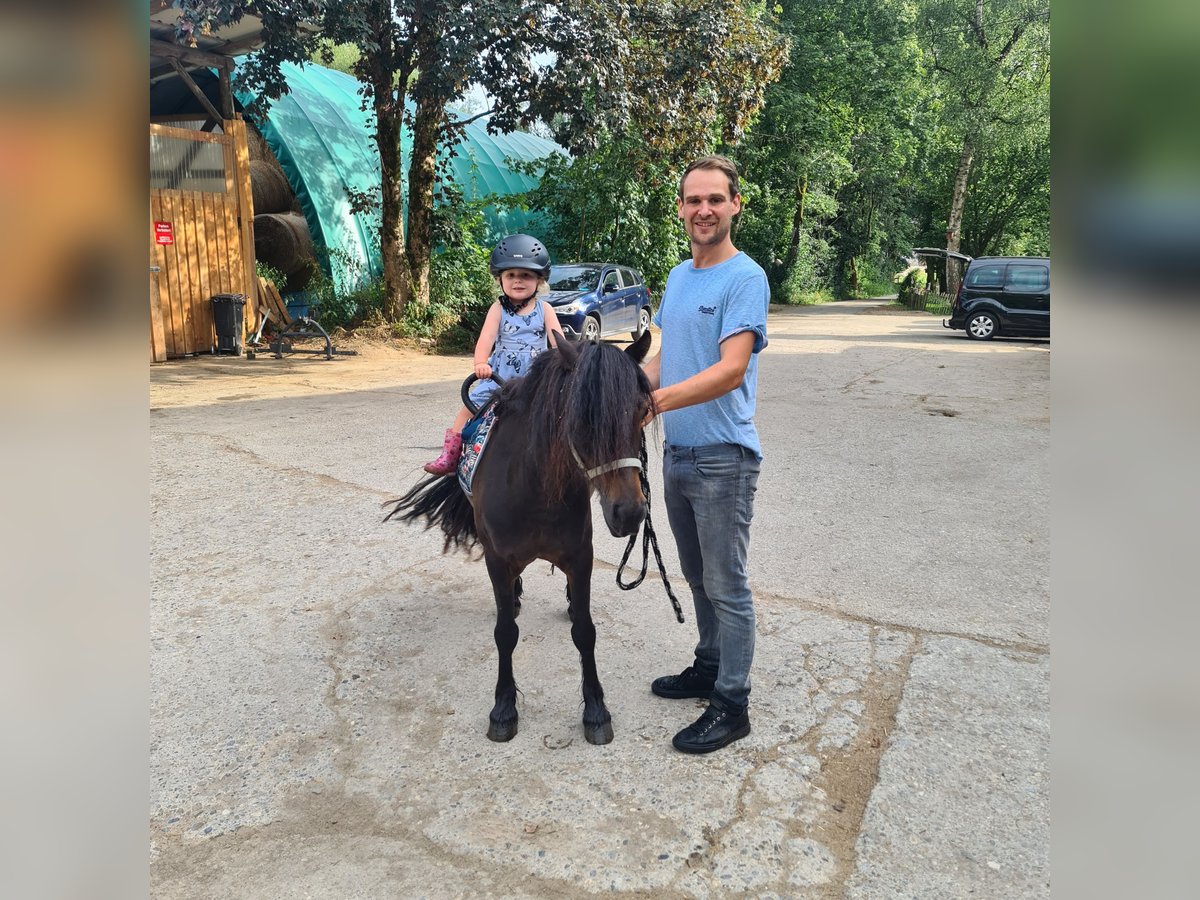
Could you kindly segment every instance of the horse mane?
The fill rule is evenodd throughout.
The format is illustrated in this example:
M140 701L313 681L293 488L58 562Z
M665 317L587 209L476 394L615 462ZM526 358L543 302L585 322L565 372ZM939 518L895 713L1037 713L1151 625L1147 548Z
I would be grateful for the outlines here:
M571 447L593 464L629 455L628 438L650 394L649 384L640 367L622 351L604 343L587 343L578 351L540 353L525 377L511 381L502 391L497 409L497 417L521 415L525 416L530 450L543 473L542 483L550 500L560 500L570 482L584 479Z

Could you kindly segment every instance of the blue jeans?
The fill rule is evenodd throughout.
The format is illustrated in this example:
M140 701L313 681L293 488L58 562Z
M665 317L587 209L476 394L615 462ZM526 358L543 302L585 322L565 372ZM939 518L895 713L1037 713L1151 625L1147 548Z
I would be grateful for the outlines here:
M695 652L697 669L716 678L716 692L728 706L746 706L750 690L750 670L755 644L756 618L747 573L749 532L760 465L753 452L739 445L719 444L687 448L664 444L664 495L669 521L676 543L682 572L692 591L699 637Z

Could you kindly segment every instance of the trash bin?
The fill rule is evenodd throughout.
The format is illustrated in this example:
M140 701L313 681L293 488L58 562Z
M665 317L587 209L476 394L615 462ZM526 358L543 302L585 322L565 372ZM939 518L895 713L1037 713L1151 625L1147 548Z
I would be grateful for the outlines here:
M240 356L242 352L243 320L244 314L245 294L220 294L212 297L214 325L217 337L216 354L228 354Z

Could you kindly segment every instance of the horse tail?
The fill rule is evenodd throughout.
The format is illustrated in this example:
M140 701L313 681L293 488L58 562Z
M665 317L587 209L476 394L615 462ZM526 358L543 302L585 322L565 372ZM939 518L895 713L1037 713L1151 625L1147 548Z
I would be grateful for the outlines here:
M400 521L411 523L424 518L426 530L438 525L445 535L443 553L450 552L451 546L469 551L478 542L473 509L469 499L462 489L455 474L437 475L424 479L415 485L404 495L398 499L385 502L384 507L393 506L384 521L398 516Z

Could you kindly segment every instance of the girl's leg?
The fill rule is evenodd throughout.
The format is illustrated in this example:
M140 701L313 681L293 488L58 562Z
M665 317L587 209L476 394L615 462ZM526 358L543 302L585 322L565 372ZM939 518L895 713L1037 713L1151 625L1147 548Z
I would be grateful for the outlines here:
M446 429L442 452L439 457L423 466L426 472L437 475L445 475L455 472L461 454L462 444L461 430L470 416L464 406L460 411L451 428Z
M454 421L452 428L455 432L461 434L463 428L471 416L469 412L465 407L461 407L459 412Z

